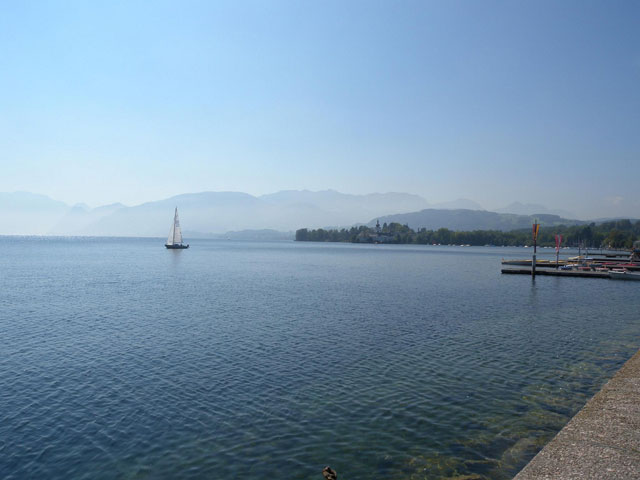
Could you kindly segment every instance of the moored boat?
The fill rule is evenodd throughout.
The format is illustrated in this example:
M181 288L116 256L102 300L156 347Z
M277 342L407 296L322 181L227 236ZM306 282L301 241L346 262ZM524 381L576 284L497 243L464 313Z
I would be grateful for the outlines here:
M640 281L640 274L638 273L634 273L624 270L619 271L615 270L611 270L609 273L610 278L614 279L625 280L635 280Z

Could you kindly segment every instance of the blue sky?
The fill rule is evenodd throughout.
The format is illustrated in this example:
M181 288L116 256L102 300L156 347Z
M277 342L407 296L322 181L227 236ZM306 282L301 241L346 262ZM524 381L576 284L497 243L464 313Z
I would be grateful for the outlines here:
M285 189L334 189L347 193L398 191L420 194L432 203L467 197L495 209L516 200L570 210L581 216L640 215L640 8L639 1L367 1L7 2L0 3L0 160L2 167L0 191L24 190L46 194L69 203L85 202L92 206L119 201L129 205L185 192L231 190L259 194Z

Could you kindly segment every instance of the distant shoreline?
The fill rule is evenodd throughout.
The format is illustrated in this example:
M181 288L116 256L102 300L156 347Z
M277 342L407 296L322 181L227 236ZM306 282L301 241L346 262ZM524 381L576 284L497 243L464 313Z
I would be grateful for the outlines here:
M296 231L295 240L303 242L341 242L346 243L452 245L487 246L526 246L532 244L532 234L530 229L521 229L509 231L491 230L456 231L445 228L434 230L423 228L416 230L398 223L385 224L374 227L361 226L348 229L300 229ZM542 227L539 232L537 245L541 247L555 247L555 234L563 235L563 246L591 248L626 249L632 248L633 242L640 239L640 220L633 222L629 220L616 220L597 225L594 223L587 225Z

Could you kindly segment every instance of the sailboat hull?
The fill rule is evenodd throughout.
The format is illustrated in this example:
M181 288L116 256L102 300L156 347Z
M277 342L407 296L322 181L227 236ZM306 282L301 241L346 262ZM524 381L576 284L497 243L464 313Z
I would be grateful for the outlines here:
M181 244L172 244L174 245L165 244L165 247L168 249L185 249L189 248L189 244L185 245Z

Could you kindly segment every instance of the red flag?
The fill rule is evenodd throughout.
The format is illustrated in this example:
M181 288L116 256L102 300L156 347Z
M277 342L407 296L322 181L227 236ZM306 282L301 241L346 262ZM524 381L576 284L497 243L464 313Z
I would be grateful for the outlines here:
M556 247L556 251L559 251L561 243L562 243L562 235L555 234Z
M538 236L539 228L540 225L534 222L532 231L533 235L533 240L536 241Z

